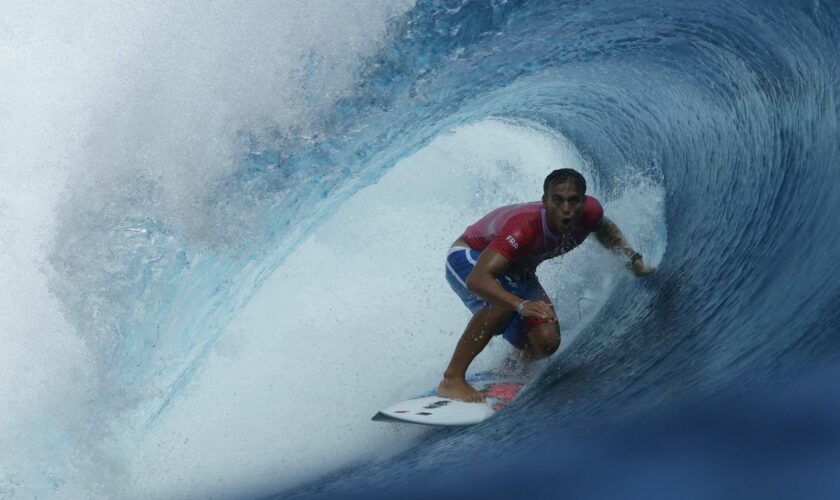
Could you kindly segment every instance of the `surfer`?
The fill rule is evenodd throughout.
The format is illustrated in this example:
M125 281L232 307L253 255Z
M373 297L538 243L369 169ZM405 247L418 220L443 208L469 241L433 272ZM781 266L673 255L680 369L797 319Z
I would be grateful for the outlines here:
M586 195L586 179L574 169L557 169L545 178L542 201L501 207L491 212L469 227L452 245L447 255L446 276L450 285L473 314L456 347L436 394L442 397L473 402L484 402L484 395L465 382L466 371L473 360L486 346L493 335L500 334L520 351L526 360L542 359L553 354L560 346L560 333L558 321L549 298L534 273L540 263L568 252L582 243L593 232L598 241L624 261L637 277L649 275L655 270L646 264L642 255L629 245L616 225L603 215L603 208L596 198Z

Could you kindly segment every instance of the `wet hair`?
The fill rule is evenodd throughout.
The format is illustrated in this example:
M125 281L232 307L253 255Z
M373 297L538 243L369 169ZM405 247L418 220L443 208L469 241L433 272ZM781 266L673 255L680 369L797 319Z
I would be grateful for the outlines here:
M547 194L554 185L566 182L573 182L581 190L581 194L585 196L586 190L586 181L582 174L575 170L568 168L553 170L546 178L544 182L544 194Z

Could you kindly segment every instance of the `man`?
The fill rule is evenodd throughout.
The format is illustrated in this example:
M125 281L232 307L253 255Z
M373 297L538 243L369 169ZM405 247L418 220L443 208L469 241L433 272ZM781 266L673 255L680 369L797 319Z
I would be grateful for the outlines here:
M599 242L625 260L636 276L647 276L655 270L644 263L644 258L627 243L618 227L603 215L603 209L597 199L586 195L586 180L574 169L559 169L550 173L545 180L542 201L502 207L493 211L468 228L453 244L447 256L446 274L448 283L474 314L461 337L437 391L438 396L472 402L484 402L484 395L469 385L465 379L467 369L472 361L486 346L493 335L500 334L521 351L526 360L534 360L551 356L560 346L559 324L549 298L534 273L541 262L566 253L581 244L593 232Z

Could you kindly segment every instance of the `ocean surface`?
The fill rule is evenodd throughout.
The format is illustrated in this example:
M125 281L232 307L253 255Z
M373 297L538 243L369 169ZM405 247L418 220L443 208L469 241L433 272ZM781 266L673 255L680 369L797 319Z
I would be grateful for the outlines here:
M840 491L840 155L840 5L835 1L534 1L496 0L313 2L92 2L42 6L11 0L0 6L0 475L0 498L305 498L314 497L743 498L838 497ZM481 425L453 430L370 422L378 409L436 386L469 315L443 279L445 250L467 225L498 205L538 200L546 173L562 166L581 170L610 217L658 272L639 280L593 240L538 271L559 313L563 343L516 402ZM498 338L474 363L474 371L494 368L511 352Z

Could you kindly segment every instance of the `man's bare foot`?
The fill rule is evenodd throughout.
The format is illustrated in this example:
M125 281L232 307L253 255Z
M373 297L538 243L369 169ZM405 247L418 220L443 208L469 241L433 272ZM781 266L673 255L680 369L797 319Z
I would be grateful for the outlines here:
M441 397L468 402L484 402L486 398L484 394L476 390L466 382L463 378L457 379L450 379L444 378L437 389L437 395Z

